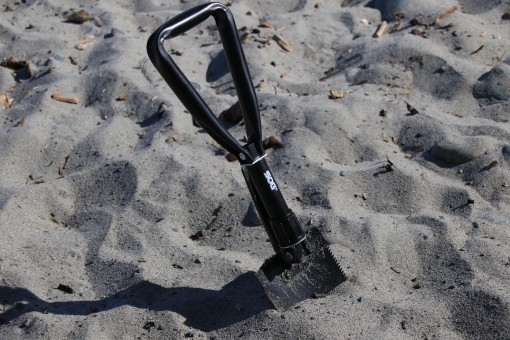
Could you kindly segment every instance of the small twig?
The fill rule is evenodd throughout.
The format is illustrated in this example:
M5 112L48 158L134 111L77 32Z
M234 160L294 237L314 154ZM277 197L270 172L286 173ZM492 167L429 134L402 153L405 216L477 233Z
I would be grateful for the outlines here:
M209 229L214 225L217 220L218 216L223 209L223 206L220 202L220 204L213 212L213 218L210 222L206 227L205 229Z
M65 170L68 162L70 158L70 155L67 155L65 158L64 164L62 168L63 169Z
M431 25L434 25L438 23L446 17L450 15L455 12L458 8L457 6L453 6L445 12L441 14L435 18Z
M65 158L65 160L63 166L58 168L58 174L63 177L65 174L66 167L68 162L70 158L70 155L67 155Z
M387 27L387 22L385 21L383 21L380 25L378 29L374 34L373 37L376 38L380 38L384 33Z
M390 267L391 270L398 274L399 274L401 273L392 267Z
M79 102L79 100L75 98L71 97L64 96L62 95L58 92L54 92L51 96L52 99L62 102L73 104L78 104Z
M481 45L478 49L468 55L473 55L481 51L484 47L484 45Z

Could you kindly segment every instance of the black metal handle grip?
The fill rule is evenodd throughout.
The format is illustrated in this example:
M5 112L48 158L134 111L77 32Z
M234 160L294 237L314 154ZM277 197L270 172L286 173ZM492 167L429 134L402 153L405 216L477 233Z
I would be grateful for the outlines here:
M232 14L226 6L220 3L209 3L191 9L173 18L164 24L153 33L147 42L147 50L149 57L156 68L186 108L208 133L223 147L237 156L242 164L252 164L256 158L264 155L264 150L262 146L261 127L260 117L255 92ZM172 59L163 46L164 41L177 36L191 29L208 18L209 16L213 16L216 22L228 64L238 96L244 119L247 136L247 145L254 145L249 149L241 146L226 129Z

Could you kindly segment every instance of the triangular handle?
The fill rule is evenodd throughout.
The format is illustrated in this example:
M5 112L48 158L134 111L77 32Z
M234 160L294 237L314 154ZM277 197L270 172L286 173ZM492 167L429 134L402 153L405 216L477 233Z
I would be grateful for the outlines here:
M265 154L262 145L260 116L255 92L232 14L226 6L220 3L209 3L191 9L171 19L156 30L150 37L147 44L147 50L149 57L156 68L186 108L208 133L222 146L230 152L236 155L242 164L250 164ZM228 64L238 96L243 116L248 139L246 146L242 147L223 125L172 59L163 46L164 41L175 37L191 29L205 20L212 15L216 22Z

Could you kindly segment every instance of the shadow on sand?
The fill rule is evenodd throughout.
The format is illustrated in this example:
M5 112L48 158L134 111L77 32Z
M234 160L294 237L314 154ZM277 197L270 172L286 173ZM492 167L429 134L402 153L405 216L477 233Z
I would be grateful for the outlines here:
M181 315L186 318L185 325L207 332L223 328L254 316L272 307L263 290L256 278L254 272L248 272L238 277L218 291L198 288L184 287L166 288L150 282L143 281L103 299L91 301L76 301L48 302L41 299L25 288L16 288L0 286L0 300L3 304L14 305L9 309L0 314L0 325L4 325L27 313L34 312L65 315L87 315L110 310L125 305L156 311L172 311Z

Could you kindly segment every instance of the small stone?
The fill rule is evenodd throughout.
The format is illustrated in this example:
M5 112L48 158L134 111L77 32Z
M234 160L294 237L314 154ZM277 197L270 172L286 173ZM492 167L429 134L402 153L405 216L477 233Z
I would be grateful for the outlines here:
M149 333L151 329L155 327L156 327L155 322L151 321L149 321L144 324L143 329L149 331Z
M71 14L69 14L67 18L69 22L71 22L81 24L91 19L90 16L89 12L86 10L82 9L82 10L71 12Z
M344 98L346 94L352 93L352 91L334 90L330 90L329 99L336 100L336 99L340 99Z
M200 230L190 236L189 238L192 240L196 241L197 240L201 240L205 237L203 232L204 231Z
M236 155L232 153L228 153L225 157L226 158L228 162L233 162L237 161L237 159Z
M70 286L62 284L59 284L57 288L55 288L67 294L73 294L74 292L74 291Z

